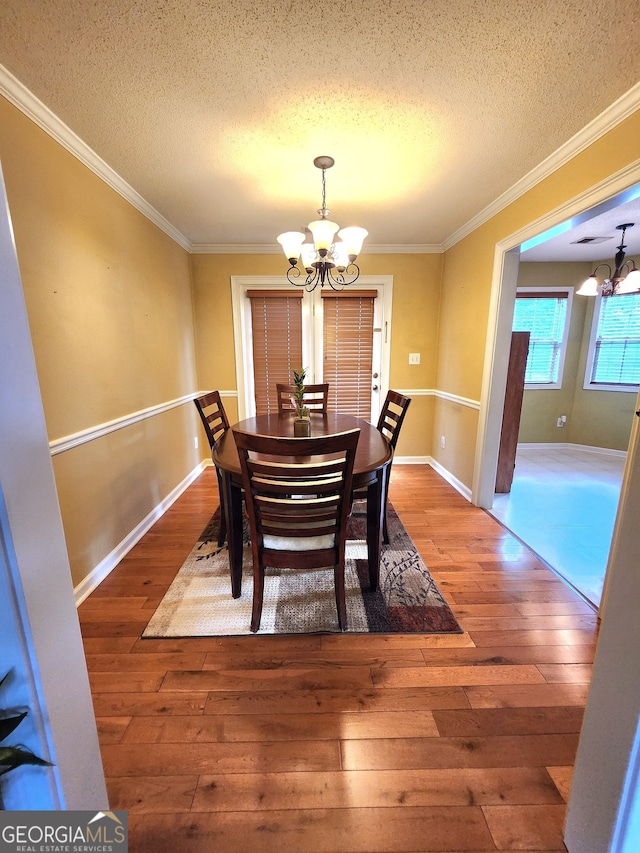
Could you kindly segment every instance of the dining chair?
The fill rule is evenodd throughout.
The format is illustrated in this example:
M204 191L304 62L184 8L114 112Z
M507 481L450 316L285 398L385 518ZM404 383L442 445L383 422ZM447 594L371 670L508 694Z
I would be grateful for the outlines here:
M377 423L377 428L387 440L393 452L394 452L411 399L411 398L389 389ZM386 510L387 504L390 475L393 456L388 466L384 499L383 526L383 543L389 545ZM354 500L366 498L366 490L361 490L354 493Z
M304 405L313 413L326 414L327 410L329 383L321 383L317 384L308 384L304 386ZM278 407L278 413L282 414L286 412L295 411L295 405L292 400L297 390L296 386L292 384L276 383Z
M262 611L266 568L299 570L333 568L338 623L341 630L347 629L345 586L345 547L347 522L351 509L352 475L356 449L360 433L359 429L327 436L308 438L281 438L251 434L234 429L233 433L240 460L251 538L253 562L253 599L251 632L259 631Z
M213 451L217 443L229 428L229 422L218 391L212 391L193 400L202 421L211 451ZM226 519L224 501L224 492L221 472L216 466L221 512L218 540L218 546L222 547L226 538Z

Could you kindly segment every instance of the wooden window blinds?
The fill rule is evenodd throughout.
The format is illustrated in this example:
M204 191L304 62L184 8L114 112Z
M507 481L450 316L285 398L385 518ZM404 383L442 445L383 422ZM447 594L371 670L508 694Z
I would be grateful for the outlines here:
M323 381L330 384L329 405L332 410L369 420L371 415L372 359L375 291L350 291L340 292L322 292L324 321L323 336Z
M302 368L302 292L264 291L247 291L251 304L256 415L278 413L276 383L292 383L292 368L298 369Z

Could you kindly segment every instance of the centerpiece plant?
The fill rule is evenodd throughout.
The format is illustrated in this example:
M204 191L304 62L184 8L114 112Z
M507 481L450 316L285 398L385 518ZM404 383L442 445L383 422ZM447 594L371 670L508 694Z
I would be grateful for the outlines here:
M310 414L309 409L304 403L306 368L302 368L299 370L293 369L294 384L295 386L294 401L296 413L296 417L294 423L294 435L298 437L310 436Z
M310 416L308 407L304 405L304 401L305 387L304 383L306 376L306 368L302 368L298 371L293 368L294 383L296 390L294 395L297 417L300 419L308 419Z

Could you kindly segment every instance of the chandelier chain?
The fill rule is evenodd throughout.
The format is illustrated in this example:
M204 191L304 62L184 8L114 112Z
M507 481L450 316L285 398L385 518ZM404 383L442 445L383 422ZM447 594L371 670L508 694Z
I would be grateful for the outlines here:
M326 169L322 168L322 210L321 214L322 218L326 218L326 180L325 182Z

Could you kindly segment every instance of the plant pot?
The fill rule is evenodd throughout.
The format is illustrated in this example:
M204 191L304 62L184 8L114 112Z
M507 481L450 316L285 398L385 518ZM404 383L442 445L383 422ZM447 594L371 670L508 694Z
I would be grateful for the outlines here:
M294 418L294 437L310 437L310 418Z

